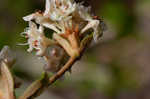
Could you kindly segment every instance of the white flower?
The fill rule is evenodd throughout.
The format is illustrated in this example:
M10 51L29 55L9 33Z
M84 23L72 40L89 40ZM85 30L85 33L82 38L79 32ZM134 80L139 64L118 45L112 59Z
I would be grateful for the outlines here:
M30 21L29 24L29 28L25 29L27 30L22 34L26 34L26 35L28 39L27 45L28 43L29 45L28 53L29 52L30 52L34 49L38 50L37 51L37 53L35 53L39 56L43 55L47 47L51 44L52 44L52 40L49 39L45 37L43 32L44 30L42 26L41 25L38 29L37 27L38 26L34 23Z
M76 7L76 3L73 3L72 0L46 0L46 9L44 13L44 17L45 16L51 17L49 18L54 21L59 21L63 19L68 17L69 15L75 11Z
M78 4L77 7L77 12L80 17L84 20L87 21L92 20L91 11L91 7L85 7L81 4Z
M88 30L92 28L94 33L93 34L94 41L97 42L102 32L101 33L100 21L98 20L90 20L86 26L82 29L81 33L83 33Z
M39 24L44 26L55 31L55 32L60 33L60 31L57 27L57 26L56 22L51 21L50 18L49 18L45 16L42 15L44 14L37 12L35 13L34 13L24 17L22 18L26 21L30 21L34 20Z
M73 36L69 36L76 32L80 32L75 34L79 37L75 37L72 39L76 39L76 45L80 45L78 41L80 41L80 35L84 34L82 33L87 33L87 31L92 29L93 31L93 37L95 42L97 42L99 38L103 31L102 27L101 26L101 22L99 19L93 18L90 11L90 7L85 7L81 4L78 4L76 3L72 0L46 0L46 4L45 11L43 12L38 11L38 12L30 14L30 15L23 17L24 20L29 22L29 27L25 32L29 38L27 44L29 44L29 48L28 51L30 52L34 49L38 50L37 55L39 55L41 56L45 51L47 47L47 46L53 41L47 38L46 38L43 32L43 28L48 28L54 31L54 35L56 36L52 37L52 39L59 39L58 43L64 43L62 44L64 48L69 54L70 55L72 55L72 53L76 53L76 51L73 51L73 48L70 49L68 48L74 44L70 37L72 37ZM36 23L40 25L40 26L38 29L35 23L34 23L30 21L35 20ZM53 37L57 36L56 37L56 38ZM70 51L72 50L73 52Z
M93 29L93 33L94 41L98 41L98 39L102 32L100 25L100 20L94 19L90 12L90 7L85 7L81 4L77 4L71 0L46 0L46 5L44 13L41 13L37 12L27 16L23 18L26 21L30 21L34 19L39 24L43 25L43 26L53 30L57 33L60 34L62 34L66 32L65 30L66 26L68 28L70 27L71 29L73 26L73 24L76 25L80 26L81 33L85 33L87 30L92 29ZM87 22L87 24L83 26L82 24ZM77 20L79 21L76 21ZM69 27L68 26L69 24Z
M61 21L65 21L71 19L71 16L68 16L75 11L76 7L76 3L71 2L71 0L46 0L46 6L45 11L44 13L38 12L31 14L22 18L26 21L28 21L35 20L37 23L42 25L48 28L53 30L57 33L62 33L63 30L64 32L64 27L61 27L60 24L64 22L59 22Z
M95 20L91 14L90 13L90 9L92 8L88 7L87 8L80 4L78 4L78 13L82 19L88 22L88 23L81 31L81 33L83 33L90 29L93 29L93 33L94 31L93 35L94 41L97 42L99 38L102 33L102 30L100 24L100 20L96 19Z

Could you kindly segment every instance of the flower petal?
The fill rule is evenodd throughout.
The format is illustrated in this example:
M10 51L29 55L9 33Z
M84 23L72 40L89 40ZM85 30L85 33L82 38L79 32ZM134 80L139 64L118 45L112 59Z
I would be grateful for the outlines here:
M46 5L44 15L47 15L50 11L50 2L51 4L50 0L46 0Z
M98 20L93 20L89 21L89 22L81 31L81 33L85 33L87 30L92 29L93 29L94 33L93 35L95 43L96 42L97 42L99 37L101 34L100 30L101 32L100 27L101 29L100 25L100 21Z
M23 17L23 20L28 21L30 21L34 19L35 17L35 13L31 14L27 16Z

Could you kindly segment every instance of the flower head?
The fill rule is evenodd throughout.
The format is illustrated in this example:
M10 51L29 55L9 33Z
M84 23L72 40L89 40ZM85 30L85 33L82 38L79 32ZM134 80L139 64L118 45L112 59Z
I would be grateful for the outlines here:
M28 42L26 43L30 46L29 47L28 51L30 52L34 49L38 50L37 55L46 57L47 55L45 54L50 46L55 43L56 45L56 43L64 49L67 54L71 57L77 57L81 54L83 46L80 45L84 45L87 40L87 36L91 38L93 37L93 38L96 43L103 32L103 27L102 29L101 23L102 21L92 15L91 16L91 11L90 7L84 7L82 4L74 2L74 0L46 0L46 2L45 11L43 12L40 11L36 12L22 18L26 21L29 22L29 27L25 32L28 38ZM44 34L44 28L47 28L54 31L52 34L53 34L52 38L46 38ZM51 59L53 59L54 58L50 57L47 59L47 63L52 63ZM91 33L92 36L89 36L89 30L92 30ZM38 29L37 25L33 21L32 23L33 20L38 24L40 25ZM52 65L47 65L50 66Z
M41 26L39 26L39 29L36 24L30 21L29 23L29 27L25 30L26 31L22 33L25 34L28 39L27 45L28 44L29 45L29 49L26 51L30 52L34 49L37 50L37 55L41 56L41 54L42 56L48 45L49 47L50 43L51 45L53 41L45 37L44 32L43 34L44 28Z
M69 24L70 28L71 28L76 25L78 25L81 32L80 32L81 34L84 33L90 29L92 29L94 34L93 36L95 41L98 41L99 36L102 34L103 30L102 30L100 25L101 21L97 19L94 19L91 13L90 7L85 7L81 4L78 4L76 3L72 0L46 0L46 4L45 11L43 13L39 12L34 13L23 18L25 21L29 21L34 20L39 24L40 24L45 27L53 30L57 33L62 34L62 33L66 33L65 29Z

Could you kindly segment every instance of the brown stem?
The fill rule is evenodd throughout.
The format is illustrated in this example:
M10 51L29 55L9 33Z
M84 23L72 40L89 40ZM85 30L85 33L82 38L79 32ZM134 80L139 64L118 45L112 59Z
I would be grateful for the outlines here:
M73 49L78 49L79 48L79 44L76 38L75 33L73 33L69 35L68 38L69 41Z
M63 69L61 69L54 75L49 79L49 85L53 84L56 80L60 78L67 70L71 68L71 67L75 62L77 58L75 57L71 57L67 63L61 68Z
M49 78L50 79L44 79L47 80L45 81L49 83L45 84L47 83L43 83L41 81L40 79L40 83L41 82L40 84L35 83L35 84L40 85L41 83L43 84L42 85L40 89L36 90L36 92L29 97L27 98L18 98L21 99L33 99L38 96L43 92L44 92L44 91L47 87L51 85L58 79L62 76L63 76L65 72L69 70L76 61L82 57L84 51L87 47L89 43L90 43L92 39L92 35L88 35L88 36L84 38L81 42L80 49L79 47L79 52L80 54L76 56L77 55L70 57L70 58L66 64L54 75ZM32 87L31 88L32 90Z
M46 88L47 90L48 86L52 85L54 82L62 76L63 76L63 75L67 70L71 68L72 65L76 62L77 58L78 57L70 57L70 58L66 64L60 69L62 70L60 70L54 75L48 79L45 79L44 82L40 80L38 80L31 85L28 89L19 99L34 99L44 92Z
M80 50L79 51L80 55L79 56L71 57L70 58L68 62L54 75L49 79L49 85L53 84L56 80L60 78L67 70L71 68L74 63L79 59L80 59L80 56L81 58L84 51L88 45L88 43L89 45L92 40L92 35L88 35L83 41L82 43L81 41Z

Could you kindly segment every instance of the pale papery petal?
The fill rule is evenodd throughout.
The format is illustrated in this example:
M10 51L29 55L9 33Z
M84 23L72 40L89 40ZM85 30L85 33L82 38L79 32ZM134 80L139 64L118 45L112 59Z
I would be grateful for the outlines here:
M43 34L44 30L44 27L42 26L40 26L38 30L39 32L39 33Z
M51 5L49 4L51 3L50 0L46 0L46 5L44 15L45 15L49 14Z
M82 29L81 33L83 33L90 29L93 29L94 34L93 35L94 41L97 42L99 37L100 34L101 36L100 27L100 21L98 20L92 20Z
M29 44L29 48L27 50L28 52L32 52L33 48L33 46Z
M34 22L30 21L29 20L29 25L30 29L37 29L37 26Z
M34 13L27 16L23 17L23 20L26 21L30 21L34 19L35 18L35 14Z
M44 23L43 24L44 26L55 31L55 32L60 33L60 32L56 27L54 24Z

